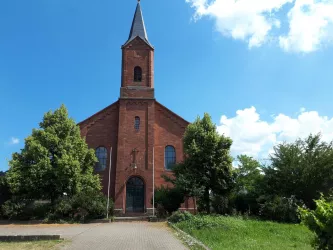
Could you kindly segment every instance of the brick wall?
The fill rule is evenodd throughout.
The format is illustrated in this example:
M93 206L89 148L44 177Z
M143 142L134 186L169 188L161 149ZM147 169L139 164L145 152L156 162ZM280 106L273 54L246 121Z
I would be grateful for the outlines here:
M141 39L142 38L137 37L129 44L122 48L122 82L121 86L122 88L130 86L138 86L145 87L154 88L154 50ZM134 67L139 66L142 70L142 82L134 82Z
M133 176L138 176L142 178L145 184L145 193L147 194L145 198L145 208L151 207L150 202L151 196L148 194L152 193L152 152L154 137L153 131L154 127L154 100L133 100L119 99L119 111L118 152L115 189L115 205L116 209L121 209L125 210L126 198L126 183L129 178ZM133 149L137 149L139 151L136 155L137 168L135 170L132 165L133 161ZM135 117L140 117L140 127L137 131L134 126Z
M105 147L108 151L107 163L107 167L104 171L96 172L100 175L103 188L102 190L104 194L107 194L108 182L109 167L110 157L110 150L112 146L112 153L111 176L110 194L114 199L114 191L116 171L117 155L118 128L119 110L118 112L119 106L118 101L103 110L97 113L91 117L79 124L81 131L81 136L86 138L86 141L89 147L95 150L98 147Z

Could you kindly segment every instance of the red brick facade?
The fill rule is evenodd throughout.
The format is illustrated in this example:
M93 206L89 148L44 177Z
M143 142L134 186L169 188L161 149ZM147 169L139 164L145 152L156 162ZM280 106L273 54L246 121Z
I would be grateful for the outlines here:
M166 173L170 175L170 171L165 169L165 148L169 145L174 146L176 153L176 162L183 161L183 144L182 139L188 122L183 119L156 101L154 95L154 49L140 37L136 37L122 47L122 79L119 100L108 107L80 123L81 134L85 139L90 148L105 147L107 152L106 168L102 171L98 171L102 179L103 191L107 195L110 163L110 152L112 147L110 194L115 203L115 210L119 213L126 213L126 188L129 178L137 175L144 183L144 213L150 213L152 208L151 200L153 193L153 168L155 169L154 174L155 187L167 185L161 175ZM135 81L134 67L140 67L141 71L140 79ZM188 209L194 209L193 201L189 199L182 207ZM135 128L135 118L140 117L140 124L139 129Z

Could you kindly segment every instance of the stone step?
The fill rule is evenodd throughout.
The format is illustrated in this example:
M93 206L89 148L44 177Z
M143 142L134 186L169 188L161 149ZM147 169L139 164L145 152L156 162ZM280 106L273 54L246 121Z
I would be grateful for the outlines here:
M150 216L127 216L125 217L114 217L114 221L117 222L127 222L142 221L148 221L149 217Z

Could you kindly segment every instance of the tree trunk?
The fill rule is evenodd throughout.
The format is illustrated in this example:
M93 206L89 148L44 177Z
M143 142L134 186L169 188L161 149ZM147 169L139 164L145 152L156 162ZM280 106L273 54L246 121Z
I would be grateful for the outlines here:
M205 201L206 209L207 214L210 214L210 201L209 192L209 188L206 188L205 191L204 197Z

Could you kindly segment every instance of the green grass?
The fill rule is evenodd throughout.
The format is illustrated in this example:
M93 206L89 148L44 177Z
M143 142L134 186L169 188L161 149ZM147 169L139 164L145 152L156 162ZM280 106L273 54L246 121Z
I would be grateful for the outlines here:
M53 248L57 245L63 244L66 242L62 241L35 241L31 242L0 242L0 250L40 250L51 249L55 249L57 248Z
M311 244L314 236L305 226L292 224L284 224L266 221L250 220L252 219L246 220L241 218L218 216L196 216L193 219L176 224L179 228L193 236L212 249L236 250L245 249L268 250L308 249L312 249Z

